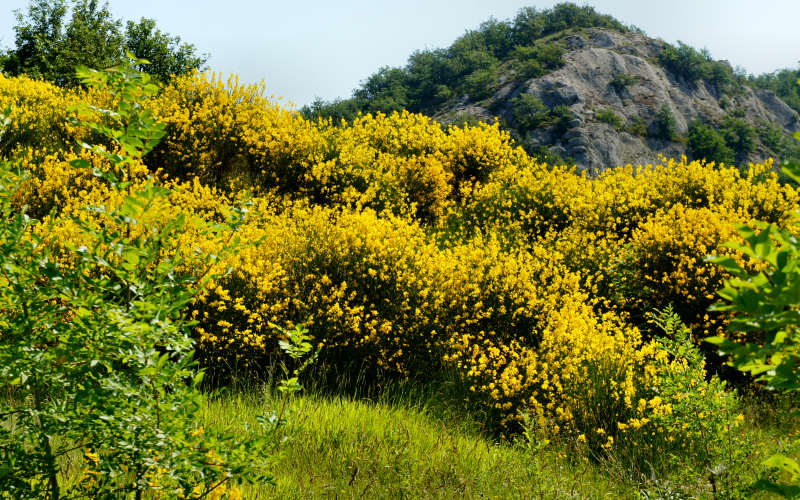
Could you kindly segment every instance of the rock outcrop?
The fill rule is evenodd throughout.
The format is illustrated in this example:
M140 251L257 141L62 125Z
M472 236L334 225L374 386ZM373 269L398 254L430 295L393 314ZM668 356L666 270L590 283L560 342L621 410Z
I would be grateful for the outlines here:
M567 106L573 115L567 126L555 131L542 127L526 131L517 130L517 138L529 151L544 146L564 157L571 157L580 168L593 172L618 165L653 163L660 154L677 157L687 153L685 137L692 121L719 122L733 110L755 128L768 124L781 127L787 134L800 130L800 116L770 91L738 86L735 92L722 92L709 82L702 80L691 82L671 73L658 63L659 54L663 51L665 43L638 33L623 33L593 28L565 37L563 42L568 48L561 68L544 76L522 82L509 80L498 88L493 97L478 103L467 100L434 115L446 121L450 117L470 115L483 119L498 117L513 130L515 122L513 106L514 99L524 94L532 94L548 107ZM668 109L674 118L676 136L668 138L658 136L656 118L661 109ZM761 161L772 153L760 143L743 161ZM597 115L600 111L623 118L616 124L599 120Z

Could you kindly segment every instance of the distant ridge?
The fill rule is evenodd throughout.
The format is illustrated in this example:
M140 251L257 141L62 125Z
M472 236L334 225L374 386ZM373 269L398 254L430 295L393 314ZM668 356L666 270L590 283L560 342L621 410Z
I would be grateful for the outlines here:
M319 100L301 110L307 118L326 117L350 120L359 113L390 112L403 109L427 114L444 123L457 124L499 120L521 146L544 161L573 163L592 173L623 164L652 163L662 154L744 165L771 157L800 158L800 148L789 135L800 130L799 114L769 89L769 78L748 78L725 61L714 61L706 51L698 51L681 43L676 47L654 38L590 7L564 3L547 10L522 9L512 21L491 19L466 33L446 49L416 51L403 68L384 67L363 82L348 99L325 102Z

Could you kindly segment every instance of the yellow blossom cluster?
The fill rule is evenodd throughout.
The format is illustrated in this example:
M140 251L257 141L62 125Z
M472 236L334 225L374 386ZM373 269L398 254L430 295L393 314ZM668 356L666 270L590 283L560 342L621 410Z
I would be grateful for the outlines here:
M641 317L651 309L673 304L687 323L696 328L708 329L706 312L725 276L718 267L703 260L708 254L733 255L722 244L735 236L734 224L763 220L783 225L798 206L798 192L793 188L779 183L771 160L762 165L750 165L746 175L735 169L684 160L668 159L656 165L610 169L593 180L568 168L528 163L496 170L488 181L479 185L454 213L451 223L473 233L476 228L498 234L510 248L525 248L536 242L562 254L568 267L582 275L586 289L607 306Z
M12 110L9 117L11 121L0 141L0 156L8 157L13 156L20 150L35 144L38 151L52 152L63 149L72 149L76 135L76 129L66 121L70 113L70 109L83 99L85 95L61 89L52 84L23 77L9 78L0 74L0 113L10 106Z
M567 167L542 164L525 154L497 124L447 128L424 116L405 112L360 116L352 122L309 121L265 96L264 86L249 86L213 75L197 74L177 78L146 104L168 128L163 142L129 173L136 185L152 176L172 190L169 197L159 200L159 217L166 221L180 213L205 221L223 221L238 203L242 191L252 192L250 215L236 235L244 246L219 264L219 276L199 294L191 308L200 359L215 376L259 372L277 355L281 328L304 324L322 349L318 365L337 373L354 372L429 380L446 370L457 373L494 424L513 427L525 412L552 432L569 433L599 448L616 446L628 436L676 431L662 422L680 402L657 394L682 363L646 339L653 333L643 319L651 308L673 304L683 320L702 330L720 324L704 313L724 275L703 257L728 251L721 244L734 235L733 224L758 219L783 223L798 206L798 191L779 183L770 163L751 166L747 173L694 161L664 159L656 165L619 167L592 178ZM57 223L44 237L53 245L80 244L75 219L102 217L84 209L88 205L113 207L123 201L88 170L75 171L68 162L84 158L100 171L108 166L88 153L73 153L67 144L87 134L64 124L68 108L83 98L102 103L104 96L61 91L39 81L0 77L0 106L16 105L11 141L0 144L0 155L13 156L32 174L16 202L41 218L57 208ZM208 234L189 224L173 250L185 257L185 271L195 273L204 269L198 255L215 252L230 235Z

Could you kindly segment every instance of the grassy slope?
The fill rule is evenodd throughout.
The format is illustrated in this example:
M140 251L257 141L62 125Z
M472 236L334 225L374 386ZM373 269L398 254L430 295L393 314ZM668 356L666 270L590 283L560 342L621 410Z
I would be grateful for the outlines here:
M291 422L284 430L288 439L279 447L279 455L273 469L277 485L243 489L244 498L602 498L632 498L636 490L620 485L587 461L571 462L555 450L533 454L519 446L496 442L484 436L464 417L446 416L422 403L400 403L357 401L335 397L302 396L291 400L286 410ZM279 400L268 392L250 392L222 398L211 403L206 414L201 417L206 422L217 421L228 422L243 429L245 423L253 424L257 415L270 413L280 406Z

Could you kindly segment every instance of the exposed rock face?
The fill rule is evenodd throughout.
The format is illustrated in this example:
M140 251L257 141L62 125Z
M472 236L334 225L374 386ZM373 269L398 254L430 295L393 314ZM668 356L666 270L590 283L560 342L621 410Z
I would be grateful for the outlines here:
M787 133L800 130L800 116L770 91L746 87L740 92L722 97L714 86L702 80L692 83L673 75L658 64L657 59L664 46L663 42L635 33L625 34L599 29L591 29L580 35L572 35L563 40L570 50L564 55L565 66L552 73L520 83L510 82L501 87L491 100L492 112L474 103L466 102L449 112L465 113L481 118L500 116L507 123L514 124L511 100L525 93L533 94L549 107L568 106L574 117L565 133L558 135L546 130L532 130L521 135L522 143L529 148L545 145L552 151L573 158L579 167L594 172L619 165L653 163L660 154L679 157L687 152L685 143L656 137L653 131L656 114L665 106L673 113L677 133L685 136L693 120L719 121L735 107L754 128L763 123L778 125ZM640 122L651 132L644 136L616 128L597 119L596 113L601 110L611 110L628 124ZM761 148L748 156L747 161L763 161L769 152ZM628 84L615 86L612 82L617 75L627 75Z

